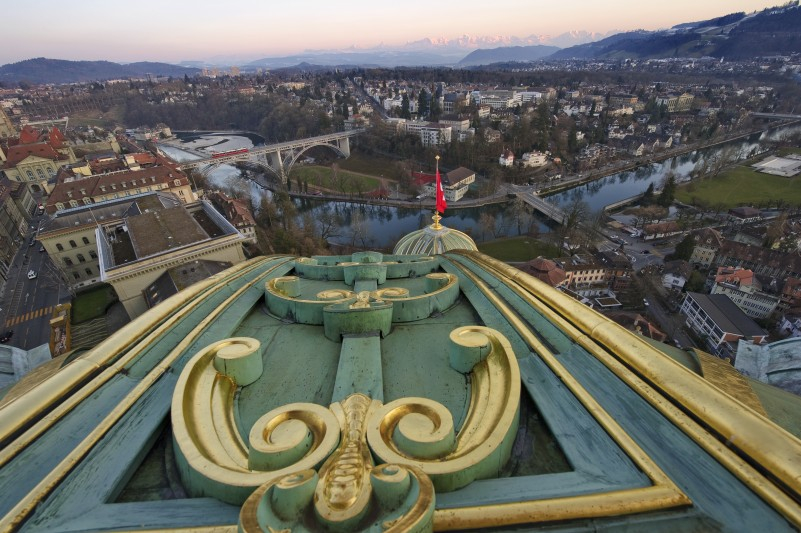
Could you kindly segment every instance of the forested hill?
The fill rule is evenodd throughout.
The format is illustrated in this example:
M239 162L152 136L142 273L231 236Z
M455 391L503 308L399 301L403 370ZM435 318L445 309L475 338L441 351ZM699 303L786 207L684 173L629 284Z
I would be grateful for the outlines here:
M796 2L791 2L783 6L768 9L752 14L736 13L704 21L681 24L667 30L650 32L640 31L621 33L599 41L563 49L551 55L547 59L568 59L572 58L591 59L652 59L676 57L718 57L735 60L742 60L801 52L801 6Z
M182 77L186 74L192 76L200 71L195 68L188 68L157 62L138 62L125 65L107 61L72 61L43 58L36 58L0 66L0 81L7 83L29 82L34 84L47 83L60 84L126 78L140 78L148 75Z

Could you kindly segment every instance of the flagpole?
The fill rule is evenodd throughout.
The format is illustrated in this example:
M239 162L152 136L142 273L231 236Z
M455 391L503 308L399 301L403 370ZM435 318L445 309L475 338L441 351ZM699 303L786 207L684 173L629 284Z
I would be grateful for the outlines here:
M440 223L441 217L438 210L439 206L439 200L441 192L441 185L439 172L438 167L438 163L440 158L439 154L435 156L436 162L436 172L435 195L435 212L432 218L434 223L431 227L432 229L437 230L441 229L442 227Z

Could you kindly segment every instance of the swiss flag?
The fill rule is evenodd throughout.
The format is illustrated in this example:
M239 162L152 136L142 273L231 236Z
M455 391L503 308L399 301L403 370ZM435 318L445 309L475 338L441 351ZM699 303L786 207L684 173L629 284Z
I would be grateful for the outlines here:
M438 168L437 167L436 174L436 208L437 212L442 213L446 210L447 206L444 195L444 191L442 185L440 175Z

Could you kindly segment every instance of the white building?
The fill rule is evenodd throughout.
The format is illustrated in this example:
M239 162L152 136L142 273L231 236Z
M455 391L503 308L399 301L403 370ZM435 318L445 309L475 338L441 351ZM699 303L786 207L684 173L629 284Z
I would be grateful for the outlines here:
M543 166L548 164L548 154L546 151L545 153L537 151L532 152L527 152L523 154L520 160L520 165L524 167L538 167Z
M446 126L439 124L420 121L411 121L406 123L406 134L419 135L422 142L423 146L435 146L450 143L452 139L452 130L451 126Z
M739 268L725 267L719 267L715 279L715 283L712 288L711 294L725 294L747 315L752 318L759 319L768 318L776 309L780 300L779 295L771 295L762 291L762 285L751 270Z
M502 166L509 167L513 166L515 157L513 151L506 149L499 158L499 164Z
M442 183L444 195L447 202L455 202L461 199L467 193L470 184L475 181L475 172L464 167L460 167L442 176ZM435 196L435 183L430 183L425 186L425 193L430 196Z
M688 291L681 307L680 313L686 316L686 325L706 341L706 347L709 352L724 358L733 358L736 351L737 342L741 339L760 344L767 338L767 334L724 294L707 295Z

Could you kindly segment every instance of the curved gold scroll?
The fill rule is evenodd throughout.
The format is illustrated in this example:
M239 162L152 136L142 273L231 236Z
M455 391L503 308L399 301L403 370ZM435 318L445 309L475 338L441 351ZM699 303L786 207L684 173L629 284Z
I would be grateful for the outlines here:
M471 398L468 414L458 434L453 437L452 420L449 411L439 403L423 398L402 398L384 405L371 417L367 432L368 442L375 455L384 462L415 466L431 477L437 491L450 491L465 486L474 480L495 475L509 457L519 418L520 380L519 368L510 343L497 331L482 326L467 326L453 331L451 337L455 350L484 349L486 354L471 370Z
M339 422L331 411L316 404L296 403L283 406L264 415L255 424L250 434L250 447L246 445L239 433L234 416L234 394L238 385L233 377L222 372L237 358L260 356L258 340L246 338L231 338L209 345L190 360L182 372L174 390L171 413L176 456L184 484L192 495L210 495L228 503L241 504L255 488L294 472L319 465L337 446L339 438Z

